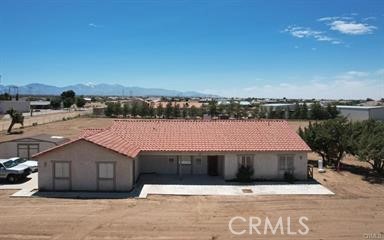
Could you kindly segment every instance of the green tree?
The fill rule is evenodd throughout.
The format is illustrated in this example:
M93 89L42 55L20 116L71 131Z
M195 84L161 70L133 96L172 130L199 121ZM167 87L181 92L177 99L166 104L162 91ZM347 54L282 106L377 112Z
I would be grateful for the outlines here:
M144 103L141 104L141 110L139 114L140 114L140 116L144 117L148 117L149 113L149 106L148 104L144 102Z
M299 134L312 150L320 155L324 161L325 165L333 164L338 165L344 154L350 151L351 145L350 137L352 133L352 128L350 123L344 118L337 118L315 123L314 124L310 123L308 127L303 129L305 130L299 129Z
M117 102L113 104L113 111L115 116L117 117L122 114L122 110L121 103L119 102Z
M108 103L106 104L107 106L104 113L107 117L112 117L114 113L114 110L113 103Z
M75 97L76 95L74 91L72 90L67 90L69 91L65 91L60 94L62 95L60 95L63 102L63 104L64 108L68 108L72 106L76 101Z
M331 104L327 104L326 110L329 117L330 118L335 118L339 115L339 111L337 110L336 105Z
M67 90L69 91L65 91L61 93L61 95L62 99L69 98L70 98L74 99L76 95L74 91L72 90Z
M190 117L192 118L196 118L199 114L197 107L193 105L192 107L191 105L190 112Z
M214 117L217 116L217 101L215 100L211 100L213 101L210 101L208 105L209 108L209 112L210 116Z
M168 120L169 119L173 116L173 109L172 102L168 102L166 105L165 112L165 116Z
M80 108L84 107L86 103L86 102L83 97L79 96L81 97L76 97L76 106Z
M180 105L179 104L175 104L174 108L173 109L173 114L175 118L179 118L181 115Z
M139 106L138 102L134 101L132 104L131 109L131 113L132 117L136 117L139 113Z
M129 104L125 103L123 106L122 113L123 117L126 118L130 111Z
M162 118L164 113L164 109L162 105L163 104L159 104L156 109L156 115L161 118Z
M63 99L63 104L64 108L70 108L75 102L74 98L70 98L68 97Z
M156 116L156 112L154 107L151 105L149 105L148 110L148 115L151 119L152 118Z
M301 115L301 109L302 109L301 105L297 102L295 104L294 111L292 115L292 118L295 119L300 119Z
M61 106L61 102L62 102L61 98L57 97L55 97L50 100L50 104L53 109L59 109Z
M351 153L357 156L359 160L364 161L370 164L375 171L381 174L384 172L384 122L369 120L371 121L365 121L361 123L358 122L353 125L354 134L351 138L355 140L355 147Z
M182 110L182 118L186 119L189 115L189 110L187 104L184 104Z
M303 103L302 107L301 105L300 114L300 119L308 119L308 107L306 103Z

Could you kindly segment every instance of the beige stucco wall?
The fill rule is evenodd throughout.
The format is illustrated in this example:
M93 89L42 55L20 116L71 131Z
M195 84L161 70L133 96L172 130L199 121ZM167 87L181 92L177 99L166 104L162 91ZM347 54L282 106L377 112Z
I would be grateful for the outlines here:
M253 179L282 179L284 176L284 172L278 170L278 161L279 155L284 154L294 154L294 174L296 178L302 180L307 179L307 153L298 152L294 153L290 152L289 153L281 152L275 152L271 153L245 153L245 154L254 156L254 160L253 164L254 168L254 172ZM229 180L236 178L236 174L238 170L238 157L241 153L237 154L229 153L225 155L224 165L225 163L224 172L224 179Z
M40 152L56 146L54 143L46 142L41 142L34 140L30 140L32 141L14 141L4 142L0 143L0 158L7 158L16 157L17 155L17 145L20 144L39 144L39 150Z
M122 155L88 142L83 139L72 144L69 144L55 150L42 155L37 158L39 162L39 168L38 181L39 189L44 190L53 190L53 161L71 161L71 190L78 191L97 191L97 162L115 162L115 191L128 191L132 189L133 185L133 159L130 159ZM103 181L105 182L99 182L99 187L108 187L109 182ZM59 182L56 182L56 187Z

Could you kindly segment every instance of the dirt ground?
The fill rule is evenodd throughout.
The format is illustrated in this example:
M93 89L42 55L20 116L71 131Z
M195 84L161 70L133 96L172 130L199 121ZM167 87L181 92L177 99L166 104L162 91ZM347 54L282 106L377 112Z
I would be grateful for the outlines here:
M352 170L362 166L354 166L355 161L346 158L345 163L349 165L340 172L329 170L322 174L314 172L316 180L334 192L335 196L299 196L215 197L151 196L147 199L129 199L95 200L43 198L10 198L9 195L15 191L4 190L0 191L0 239L61 239L65 240L78 239L209 239L348 239L368 239L369 234L384 234L384 184L373 184L365 180L364 172ZM24 134L32 135L44 132L73 138L77 136L79 129L86 127L105 127L112 123L109 119L80 118L68 121L27 128ZM284 218L284 236L279 231L273 236L269 230L267 235L247 232L241 235L235 235L230 232L228 225L231 218L237 216L247 218L252 217L260 217L263 226L265 217L269 217L274 226L279 217ZM307 217L309 221L305 222L309 229L309 233L305 235L287 235L287 217L291 218L291 231L296 232L303 227L298 222L299 217ZM246 222L236 221L233 228L237 231L249 228ZM262 234L263 227L259 228Z

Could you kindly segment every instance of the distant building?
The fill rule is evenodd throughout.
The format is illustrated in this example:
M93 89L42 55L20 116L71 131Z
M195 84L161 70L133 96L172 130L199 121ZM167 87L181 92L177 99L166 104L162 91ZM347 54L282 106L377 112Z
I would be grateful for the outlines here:
M267 118L273 111L279 111L277 110L284 112L285 116L285 118L288 118L289 116L289 112L295 110L295 104L293 103L269 103L267 104L262 104L261 107L267 114Z
M13 109L19 112L29 112L30 110L30 103L29 101L25 101L19 100L21 101L11 100L1 100L0 103L0 114L5 114L8 110Z
M345 117L352 121L376 120L383 120L384 122L384 106L354 106L340 105L335 106L340 113L340 115Z
M44 101L40 100L38 101L31 101L30 103L30 107L33 109L49 109L51 106L50 101Z
M23 158L30 159L33 155L64 143L70 140L61 136L53 136L45 134L40 134L34 136L18 138L16 139L0 142L0 158L22 157Z
M242 106L251 106L251 103L248 101L241 101L238 103Z

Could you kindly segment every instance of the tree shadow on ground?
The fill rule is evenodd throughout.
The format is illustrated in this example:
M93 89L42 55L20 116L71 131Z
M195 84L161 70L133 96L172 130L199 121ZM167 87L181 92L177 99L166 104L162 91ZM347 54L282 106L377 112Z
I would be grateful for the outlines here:
M361 176L363 180L368 182L372 184L383 184L384 182L384 175L382 174L380 174L366 167L353 165L352 164L342 163L342 168L341 166L342 171L348 171L354 174L359 175Z
M362 180L366 181L372 184L383 184L384 182L384 175L376 172L369 168L362 166L358 166L353 164L345 163L341 163L340 167L340 171L347 171L354 174L358 175L362 177ZM308 164L314 166L314 167L318 167L318 161L316 160L308 160ZM332 167L334 168L327 168L327 170L337 171L336 168Z

